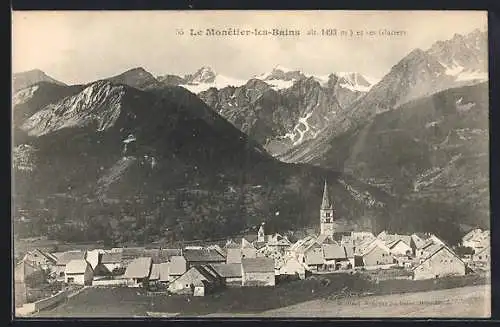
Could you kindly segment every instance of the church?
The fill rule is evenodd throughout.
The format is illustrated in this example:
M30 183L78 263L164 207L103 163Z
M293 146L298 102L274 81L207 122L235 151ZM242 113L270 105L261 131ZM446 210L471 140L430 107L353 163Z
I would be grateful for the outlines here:
M329 198L328 187L325 179L323 195L320 211L320 235L331 236L332 238L335 231L334 224L335 226L334 220L335 218L333 205Z

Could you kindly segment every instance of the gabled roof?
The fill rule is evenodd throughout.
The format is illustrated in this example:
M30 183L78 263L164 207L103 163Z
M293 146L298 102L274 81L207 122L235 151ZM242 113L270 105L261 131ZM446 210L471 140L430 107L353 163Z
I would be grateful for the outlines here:
M242 276L241 269L241 265L239 264L212 264L210 265L221 277L228 278L235 278L240 277Z
M249 242L246 238L242 238L241 248L254 248L256 247L252 244L255 242L257 241L255 241Z
M149 277L151 270L152 265L152 261L151 257L141 257L133 259L127 267L124 276L126 278L142 278Z
M87 269L87 267L89 264L86 260L82 259L75 259L77 260L72 260L67 263L65 269L65 273L68 274L84 274Z
M44 251L38 248L37 248L32 251L28 252L29 253L34 253L32 254L38 253L39 255L44 257L50 261L54 263L56 263L58 259L57 257L50 253Z
M182 255L182 250L173 248L174 249L158 249L158 250L151 253L151 255L153 262L157 264L164 263L168 262L172 256L177 256Z
M274 274L275 264L274 259L269 258L265 257L261 257L257 258L242 258L241 262L242 268L245 273L264 272L273 272Z
M69 251L61 253L59 257L58 255L57 265L67 265L70 261L75 260L84 260L86 256L86 251L83 251L77 250L75 251Z
M152 266L151 273L149 277L150 280L168 281L169 279L169 267L170 263L166 262L166 263L153 264Z
M397 239L393 241L387 244L386 244L389 249L393 249L394 247L400 243L402 243L408 246L409 247L410 245L405 242L401 239Z
M421 237L414 233L414 234L411 235L411 239L417 248L419 248L425 244L425 240Z
M390 249L380 240L375 240L366 248L365 248L361 255L364 256L368 254L374 250L374 249L379 248L383 250L388 253L390 253Z
M427 261L431 258L436 254L443 250L447 251L453 255L455 257L462 263L465 265L465 264L462 259L458 256L449 248L445 245L441 244L437 244L437 247L433 248L433 249L419 264L412 268L412 270L414 270L418 267L422 265L423 263Z
M252 243L257 240L258 236L257 234L248 234L246 235L245 235L241 238L243 239L250 243Z
M180 275L186 272L186 259L182 256L174 256L170 258L169 274L174 275Z
M345 245L344 248L346 253L346 257L349 258L353 258L354 256L354 251L355 253L354 248L355 250L354 246L350 245Z
M122 253L120 252L107 252L103 254L101 259L101 263L105 264L120 263L122 260Z
M213 274L208 271L204 266L193 266L187 271L182 275L177 278L174 282L183 281L183 283L192 284L196 286L206 285L208 283L215 283L216 279Z
M324 258L328 260L335 259L343 259L347 258L345 249L344 247L337 244L323 244L323 254Z
M386 244L391 243L397 240L401 240L409 246L411 245L411 237L410 235L392 234L388 234L388 233L384 231L377 236L377 238L385 242Z
M184 249L183 254L187 262L221 262L225 261L225 257L215 249L204 248L200 249Z
M229 240L224 247L227 249L240 249L241 247L241 245L237 243L232 240Z

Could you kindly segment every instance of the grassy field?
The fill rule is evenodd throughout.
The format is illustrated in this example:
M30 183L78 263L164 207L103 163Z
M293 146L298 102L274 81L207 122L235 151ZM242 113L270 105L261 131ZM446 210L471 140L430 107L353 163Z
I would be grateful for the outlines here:
M52 310L40 313L36 316L45 317L63 316L68 317L130 317L145 316L147 312L154 312L168 314L178 314L184 316L202 316L212 314L224 315L228 313L239 314L260 314L272 310L288 307L317 300L334 301L345 298L363 298L368 295L387 295L393 293L399 293L425 291L463 287L469 285L484 285L488 283L486 279L479 276L472 276L425 281L394 280L375 283L361 275L337 274L314 276L307 280L282 283L273 288L230 288L204 297L172 296L163 295L157 296L148 296L142 289L124 288L90 288L70 299L64 304ZM401 299L401 294L395 297Z

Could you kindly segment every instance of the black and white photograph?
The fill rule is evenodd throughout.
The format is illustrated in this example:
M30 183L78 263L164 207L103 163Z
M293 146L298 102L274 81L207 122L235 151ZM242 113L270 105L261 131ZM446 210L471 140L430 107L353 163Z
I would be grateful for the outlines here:
M12 11L11 209L12 239L12 309L14 318L155 318L162 319L235 317L282 318L491 318L488 30L487 11L214 11L100 11Z

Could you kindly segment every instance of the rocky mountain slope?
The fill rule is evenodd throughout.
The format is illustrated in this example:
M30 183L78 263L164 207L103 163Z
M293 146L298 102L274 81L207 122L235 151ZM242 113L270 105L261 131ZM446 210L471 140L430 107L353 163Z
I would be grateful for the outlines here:
M320 132L317 138L300 144L278 157L285 162L310 162L322 157L326 150L321 145L329 142L328 140L335 138L372 120L377 114L394 109L409 101L430 95L446 89L481 83L488 79L487 70L487 33L476 30L466 35L455 35L452 39L445 41L438 41L427 50L415 49L400 61L376 84L364 95L356 100L329 126Z
M266 221L271 231L318 224L318 208L321 197L323 179L328 179L339 217L345 222L383 228L395 202L393 197L347 175L305 165L288 165L274 159L259 145L218 115L193 94L180 87L166 87L145 91L103 80L83 86L79 92L56 99L38 109L18 127L23 136L14 138L13 158L15 187L13 191L15 232L21 235L44 234L63 240L103 240L109 243L130 241L145 242L161 239L171 240L229 236ZM20 216L27 217L29 222L20 223Z
M39 69L34 69L29 71L21 72L13 74L13 80L12 82L13 92L15 92L41 82L47 82L61 86L65 86L65 84L49 76Z
M242 131L259 142L273 155L278 155L289 150L307 140L316 138L323 129L334 124L337 116L342 114L350 104L361 96L371 86L360 74L332 74L325 78L307 77L299 71L285 71L275 68L271 73L262 75L258 78L252 79L240 87L211 88L206 91L199 93L199 97L212 108Z
M322 156L313 159L312 163L339 171L343 171L392 194L397 194L405 198L418 200L418 203L431 201L452 207L458 221L472 225L489 227L489 180L488 83L446 90L428 97L409 102L396 109L377 115L373 120L358 128L320 145L322 149L328 149Z

